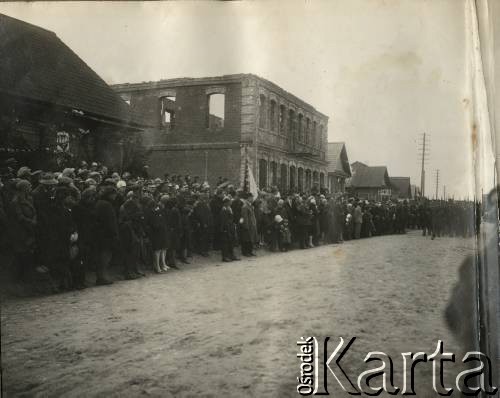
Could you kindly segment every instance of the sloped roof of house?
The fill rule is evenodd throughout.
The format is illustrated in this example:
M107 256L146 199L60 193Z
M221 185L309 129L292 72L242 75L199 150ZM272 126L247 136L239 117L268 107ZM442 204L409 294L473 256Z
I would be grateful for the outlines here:
M343 177L351 177L351 171L347 154L345 143L341 142L332 142L328 143L327 154L328 168L328 172Z
M130 125L140 125L141 121L137 116L132 114L128 104L116 93L80 58L52 32L31 24L0 14L0 83L0 92L36 102L64 107L81 111L88 115L120 123L126 123Z
M356 188L390 188L391 185L386 166L368 166L364 167L360 167L353 173L352 177L349 181L349 186Z
M411 197L411 190L410 177L390 177L390 181L394 189L401 195L405 197Z

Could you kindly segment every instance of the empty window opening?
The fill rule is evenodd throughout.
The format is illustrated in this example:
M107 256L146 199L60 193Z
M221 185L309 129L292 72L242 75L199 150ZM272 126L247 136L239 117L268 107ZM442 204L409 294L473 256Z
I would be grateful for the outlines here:
M214 93L207 96L208 110L206 124L208 128L220 129L224 127L225 117L225 94Z
M310 143L310 119L308 118L306 118L305 135L305 143L308 144Z
M270 103L270 127L271 131L275 131L276 129L276 102L273 100L271 100Z
M285 129L285 114L286 110L284 105L280 105L279 120L279 129L281 133L284 133Z
M317 144L317 123L315 120L313 123L312 135L311 140L312 138L312 142L311 143L314 148Z
M176 96L166 96L160 98L161 104L161 123L163 127L167 127L172 130L175 126L175 104Z
M260 95L259 100L260 98L259 107L259 127L261 128L265 128L266 126L266 116L267 111L266 104L266 99L264 95Z
M303 115L301 114L299 114L298 119L298 140L299 142L303 142Z

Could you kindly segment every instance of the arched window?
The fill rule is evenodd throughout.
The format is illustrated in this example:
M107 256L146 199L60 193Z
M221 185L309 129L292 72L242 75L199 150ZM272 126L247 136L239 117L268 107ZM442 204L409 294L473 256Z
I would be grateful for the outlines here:
M293 110L291 109L290 108L289 113L288 130L289 138L290 140L294 140L295 130L295 114Z
M305 144L309 144L310 142L310 120L307 116L306 120L305 133Z
M312 135L311 140L311 145L314 147L316 147L317 143L317 136L316 138L317 132L317 122L315 121L313 121Z
M299 167L297 170L297 175L298 179L297 186L299 193L302 193L304 190L304 172L303 168Z
M280 105L279 118L279 132L282 134L286 133L285 132L285 125L286 113L286 109L284 105Z
M318 146L320 150L323 148L323 125L320 125L319 128L319 144Z
M260 99L259 106L259 127L262 128L266 128L267 105L266 97L265 96L261 94L259 98Z
M259 163L259 189L263 189L267 188L268 180L268 164L266 160L260 158Z
M296 169L294 165L290 166L289 174L289 188L291 191L295 189L296 187L295 180L296 182Z
M298 140L299 142L303 142L304 139L303 134L303 116L304 115L300 114L298 116Z
M271 131L276 131L276 101L272 100L270 102L270 127Z

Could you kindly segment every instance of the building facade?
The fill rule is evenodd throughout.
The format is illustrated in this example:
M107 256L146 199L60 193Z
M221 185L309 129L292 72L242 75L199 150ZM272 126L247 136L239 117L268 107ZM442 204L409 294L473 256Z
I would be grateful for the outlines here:
M217 77L169 79L156 82L117 84L112 88L154 127L146 131L144 143L151 149L150 172L157 177L167 174L196 175L212 184L222 177L237 185L243 185L247 166L252 172L260 189L276 185L282 192L293 190L301 192L310 190L314 185L325 187L327 183L327 162L326 158L328 117L297 97L269 81L251 74L240 74Z
M390 177L390 181L392 186L392 192L393 198L398 199L412 199L412 191L411 186L410 177Z
M361 162L355 162L351 164L352 172L352 177L346 181L347 190L350 195L363 199L382 201L390 199L392 195L392 185L388 174L387 167L383 166L369 166Z

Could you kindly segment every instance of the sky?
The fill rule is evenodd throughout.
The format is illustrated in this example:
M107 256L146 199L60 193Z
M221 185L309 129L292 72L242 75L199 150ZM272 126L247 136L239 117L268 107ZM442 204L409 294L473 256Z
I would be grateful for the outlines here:
M361 161L373 166L386 165L391 176L410 176L412 184L420 185L419 142L424 131L430 139L429 154L426 164L426 194L434 194L436 169L440 172L439 197L445 184L447 196L465 197L471 189L471 142L464 113L465 83L465 28L464 3L459 0L368 0L300 1L289 0L260 2L112 2L16 3L0 4L0 12L53 31L108 83L153 81L165 78L214 76L236 73L253 73L270 80L304 100L329 117L328 141L345 141L350 162Z

